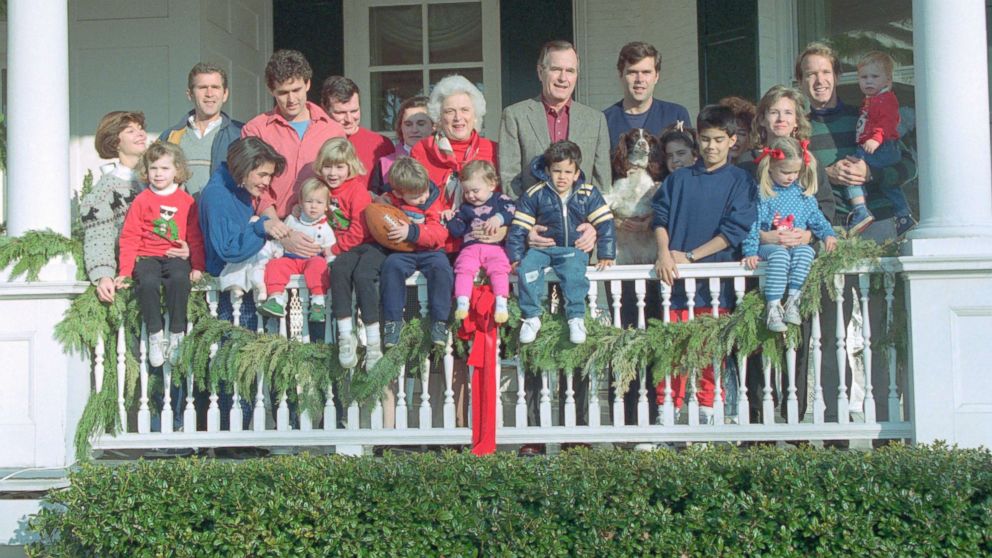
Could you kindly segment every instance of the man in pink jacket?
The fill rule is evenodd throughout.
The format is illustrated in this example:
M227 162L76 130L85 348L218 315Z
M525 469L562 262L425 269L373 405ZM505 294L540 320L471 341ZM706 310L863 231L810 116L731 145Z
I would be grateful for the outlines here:
M255 213L274 219L285 219L295 205L302 182L314 175L311 167L321 146L330 138L345 136L344 129L329 117L323 109L306 99L311 85L312 69L303 54L294 50L279 50L272 55L265 69L265 76L268 89L276 102L273 110L260 114L246 123L242 131L242 137L255 136L265 141L287 160L286 172L273 178L269 189L260 196ZM316 255L321 248L303 234L283 226L272 230L272 234L286 250L305 257Z

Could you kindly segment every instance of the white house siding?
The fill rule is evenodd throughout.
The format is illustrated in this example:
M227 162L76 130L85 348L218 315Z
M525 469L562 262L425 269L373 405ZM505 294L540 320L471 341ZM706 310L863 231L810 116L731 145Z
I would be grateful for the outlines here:
M759 87L762 94L775 84L791 84L793 80L793 66L795 57L799 51L795 0L758 0L758 21Z
M653 44L662 55L661 79L656 90L657 97L684 105L693 116L699 110L699 92L696 2L692 0L618 0L607 2L592 0L575 0L575 40L581 61L577 98L582 102L597 108L603 108L617 101L623 95L615 64L621 47L629 41L642 40Z

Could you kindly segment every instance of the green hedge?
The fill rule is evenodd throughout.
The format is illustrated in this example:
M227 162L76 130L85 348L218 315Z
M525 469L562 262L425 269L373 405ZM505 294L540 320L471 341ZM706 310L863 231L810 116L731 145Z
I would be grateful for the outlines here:
M233 462L197 459L145 462L121 466L84 465L72 478L71 487L48 497L55 506L32 519L31 526L44 541L28 549L34 555L79 556L691 556L985 556L992 554L992 460L988 451L894 446L868 453L805 449L692 449L682 452L571 451L553 458L522 459L505 453L483 458L454 453L358 458L305 456Z

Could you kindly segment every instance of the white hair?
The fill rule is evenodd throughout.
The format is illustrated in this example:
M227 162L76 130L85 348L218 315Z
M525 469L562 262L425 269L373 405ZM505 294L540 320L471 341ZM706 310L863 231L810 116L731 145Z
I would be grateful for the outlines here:
M482 122L486 112L486 102L482 93L475 85L462 75L453 74L445 77L436 84L431 92L427 106L428 115L435 123L440 121L442 104L445 99L453 94L462 93L467 94L471 99L475 112L475 129L481 132Z

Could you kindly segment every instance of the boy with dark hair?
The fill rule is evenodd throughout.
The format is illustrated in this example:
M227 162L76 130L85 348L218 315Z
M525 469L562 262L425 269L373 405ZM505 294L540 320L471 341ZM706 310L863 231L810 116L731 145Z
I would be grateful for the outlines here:
M737 120L732 108L710 105L703 108L697 119L700 159L695 165L677 170L665 180L652 201L654 212L653 224L658 248L658 257L655 266L659 278L673 288L670 314L672 321L688 320L688 304L684 283L674 283L678 276L678 264L736 261L740 260L740 247L756 217L756 188L752 176L744 170L729 163L729 153L737 138ZM703 371L698 399L705 417L711 417L715 384L712 367ZM713 313L708 285L704 282L696 290L694 314L699 315ZM735 300L732 285L722 282L718 312L728 312ZM683 378L675 377L672 382L676 406L681 406L685 390ZM658 403L664 403L664 385L658 384Z
M388 182L392 188L384 197L389 203L403 210L410 218L412 222L394 225L388 236L392 240L403 240L413 243L416 247L414 252L393 252L386 257L380 270L380 285L383 325L383 346L388 349L398 344L406 299L405 281L417 270L423 274L427 283L429 316L432 321L430 329L432 343L444 346L448 338L447 321L450 313L454 279L453 270L444 249L449 233L441 221L441 214L447 207L444 197L438 187L430 181L426 169L417 161L409 157L401 157L390 168Z
M354 81L346 77L334 75L327 78L323 83L321 89L321 106L335 122L341 125L348 139L354 146L359 159L367 171L361 178L367 188L372 177L381 175L376 166L380 158L392 154L395 150L394 143L384 136L360 125L361 115L360 91Z
M573 246L580 235L576 228L586 221L597 229L597 269L601 270L612 265L615 257L615 225L608 205L596 187L585 183L580 167L582 155L578 145L564 139L553 144L530 164L532 173L542 181L528 189L518 200L506 247L511 264L517 271L520 308L523 320L520 333L520 343L532 343L541 327L539 292L544 288L544 269L550 265L558 277L563 292L571 342L577 344L585 342L585 300L589 287L586 271L589 255ZM528 233L536 224L548 227L544 235L555 240L556 245L548 248L531 247L525 250Z
M198 62L188 73L187 97L193 104L193 108L174 126L162 132L158 140L181 146L186 157L192 176L185 184L186 191L197 199L211 176L226 159L229 146L241 137L243 123L232 119L221 109L229 96L227 72L221 67L212 63Z

